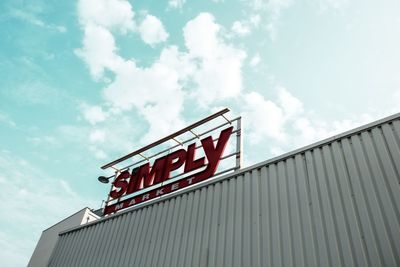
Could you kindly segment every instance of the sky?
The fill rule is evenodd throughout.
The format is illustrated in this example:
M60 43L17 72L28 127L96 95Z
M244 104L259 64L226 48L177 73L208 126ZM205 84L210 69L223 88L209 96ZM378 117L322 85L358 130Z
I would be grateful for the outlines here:
M100 166L225 107L232 109L230 117L242 115L244 126L244 155L246 167L262 161L400 111L400 2L396 0L272 0L200 1L178 0L161 1L93 0L34 0L2 0L0 4L0 156L0 248L1 266L22 266L26 265L43 230L84 207L99 208L110 187L97 182L97 177L104 174Z

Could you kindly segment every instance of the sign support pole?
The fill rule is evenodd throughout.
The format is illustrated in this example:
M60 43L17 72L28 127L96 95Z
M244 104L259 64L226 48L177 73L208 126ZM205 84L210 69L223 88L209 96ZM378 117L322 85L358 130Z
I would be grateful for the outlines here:
M238 154L236 156L236 168L239 169L243 166L243 142L242 129L241 116L237 121L237 125L236 142L236 150Z

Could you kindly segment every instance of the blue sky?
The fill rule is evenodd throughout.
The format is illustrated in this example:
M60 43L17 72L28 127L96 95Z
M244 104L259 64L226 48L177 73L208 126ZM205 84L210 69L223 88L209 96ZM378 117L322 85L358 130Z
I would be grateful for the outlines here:
M371 1L321 0L186 1L182 0L157 1L95 0L63 1L4 1L0 2L0 134L0 207L2 211L0 223L0 256L3 266L25 266L42 231L72 213L86 206L98 209L109 188L97 182L97 176L103 174L99 166L224 107L232 109L234 115L242 115L245 125L245 163L249 165L399 111L400 91L400 2L396 0Z

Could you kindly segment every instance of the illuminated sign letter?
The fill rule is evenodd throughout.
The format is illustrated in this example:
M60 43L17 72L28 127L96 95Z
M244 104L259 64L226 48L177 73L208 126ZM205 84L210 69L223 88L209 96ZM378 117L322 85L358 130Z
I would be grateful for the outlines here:
M110 193L111 198L115 199L120 197L126 192L128 183L127 183L126 179L130 177L130 175L129 171L125 170L127 171L123 171L115 180L113 184L116 189L112 190ZM119 191L118 189L119 187Z
M231 127L226 129L221 132L216 146L214 148L214 143L211 136L201 140L202 145L206 155L208 162L206 169L195 176L198 179L202 180L210 177L215 174L217 168L228 141L233 130L233 127Z
M147 163L139 167L138 171L136 173L132 173L129 183L127 194L135 192L143 188L148 187L156 183L162 179L165 163L167 157L163 157L156 160L150 171L150 165L151 164Z
M205 158L203 157L199 159L195 160L194 161L196 149L196 143L193 144L189 145L188 148L186 161L184 169L185 174L186 173L204 166L205 164Z
M110 193L110 198L115 199L122 197L163 182L169 179L172 172L178 169L184 165L183 173L188 173L199 169L205 166L203 170L194 174L194 175L186 180L188 186L208 178L214 175L216 171L222 155L226 147L228 141L233 131L233 127L229 127L221 131L216 143L211 136L205 138L201 140L201 146L204 151L205 157L195 159L196 143L190 144L187 149L179 149L163 157L156 159L151 167L149 162L142 165L130 174L128 170L123 171L120 175L117 176L113 184L113 189ZM179 183L171 184L170 191L175 191L181 187ZM162 188L155 192L155 197L165 193ZM147 194L142 197L143 201L154 197Z
M170 178L170 173L175 170L182 166L185 162L186 156L186 152L184 149L180 149L180 150L175 151L167 156L167 162L165 168L163 179L164 181Z

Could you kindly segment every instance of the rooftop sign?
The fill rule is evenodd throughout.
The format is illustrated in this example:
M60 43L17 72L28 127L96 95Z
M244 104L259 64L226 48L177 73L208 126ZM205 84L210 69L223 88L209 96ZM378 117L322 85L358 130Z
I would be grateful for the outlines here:
M241 117L231 120L227 119L223 114L230 111L225 109L156 142L103 166L102 169L112 168L116 171L115 175L108 177L107 179L113 178L113 182L104 209L104 215L109 214L167 194L198 183L216 175L241 168ZM195 133L195 129L221 117L224 119L224 123L218 125L200 134ZM148 157L144 156L144 152L162 145L172 140L177 144ZM217 172L220 161L231 157L235 157L234 166L226 168L219 172ZM233 134L236 134L236 151L224 156L224 154ZM136 156L143 158L143 159L121 168L116 165L122 163ZM185 141L178 141L178 137L183 137L189 133L194 137L190 138Z

